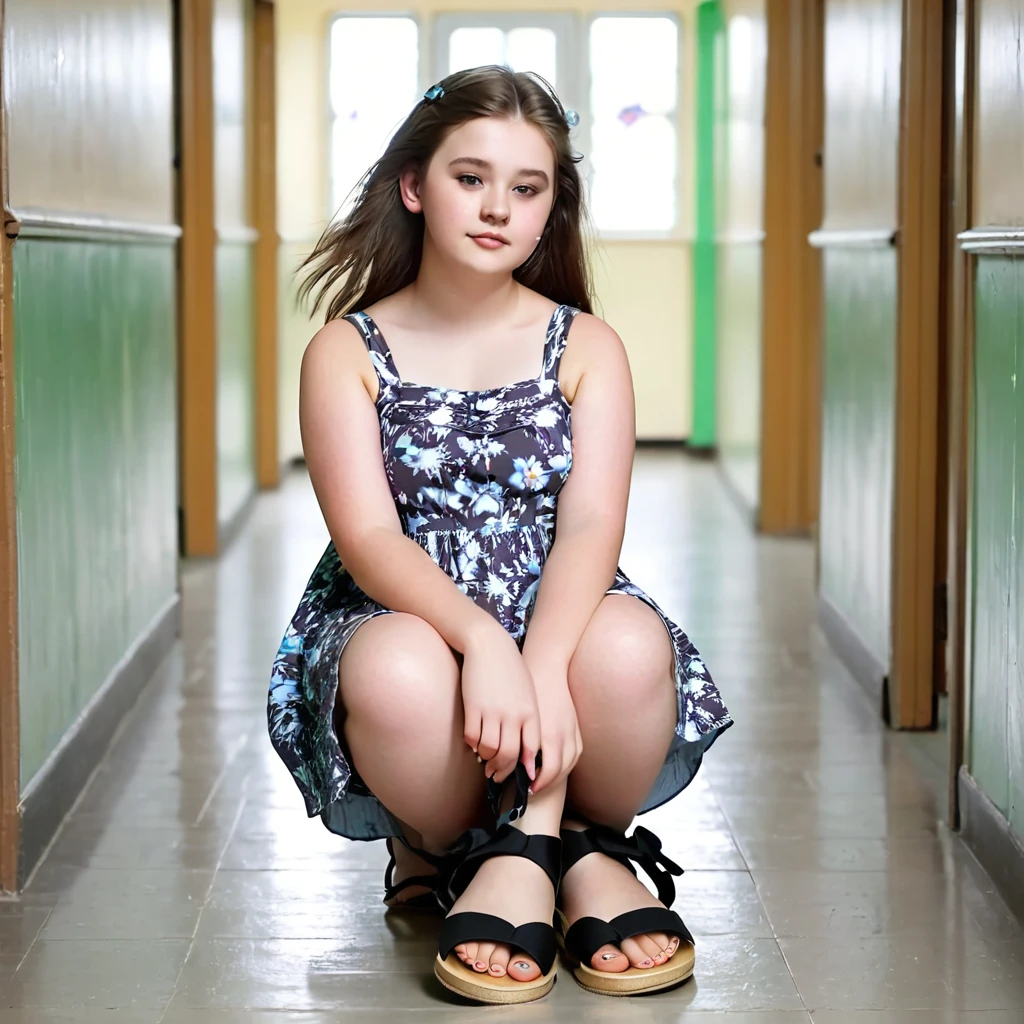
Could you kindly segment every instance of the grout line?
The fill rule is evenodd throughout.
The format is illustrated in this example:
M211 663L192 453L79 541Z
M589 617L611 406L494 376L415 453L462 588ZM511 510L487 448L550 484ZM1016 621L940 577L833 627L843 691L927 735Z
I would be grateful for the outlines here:
M205 801L193 824L195 828L200 825L208 810L216 794L241 750L249 743L250 733L245 733L236 740L221 770L213 783Z
M41 932L45 926L53 912L53 908L51 906L47 911L46 915L29 944L24 954L21 958L13 973L16 974L21 968L37 941Z
M240 822L248 799L243 795L240 802L226 840L214 868L209 886L200 909L185 957L177 975L170 995L157 1024L161 1024L178 990L181 977L192 953L204 911L209 901L223 861Z

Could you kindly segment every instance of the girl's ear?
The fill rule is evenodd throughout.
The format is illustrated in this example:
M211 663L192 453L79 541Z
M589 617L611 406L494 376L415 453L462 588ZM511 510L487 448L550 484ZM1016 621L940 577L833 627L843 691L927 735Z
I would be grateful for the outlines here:
M420 174L416 168L410 168L402 173L399 180L401 197L406 208L413 213L422 213L422 204L420 198Z

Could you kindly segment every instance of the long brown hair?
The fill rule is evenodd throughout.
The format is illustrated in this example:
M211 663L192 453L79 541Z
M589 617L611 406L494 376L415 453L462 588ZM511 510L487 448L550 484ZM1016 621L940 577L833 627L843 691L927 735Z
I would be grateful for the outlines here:
M360 179L356 201L344 219L328 226L298 271L308 270L298 292L304 300L316 289L312 310L316 312L341 280L342 284L327 305L326 320L336 319L347 312L362 309L412 283L417 275L423 253L424 216L410 212L402 203L399 177L410 167L424 169L451 129L477 117L496 116L529 121L545 134L555 155L556 175L553 205L539 243L529 258L512 273L515 280L558 303L591 312L591 283L582 230L587 222L581 177L576 165L583 157L572 152L564 109L548 82L531 72L515 72L504 66L486 66L455 73L440 81L445 93L436 100L420 100L394 135L382 156Z

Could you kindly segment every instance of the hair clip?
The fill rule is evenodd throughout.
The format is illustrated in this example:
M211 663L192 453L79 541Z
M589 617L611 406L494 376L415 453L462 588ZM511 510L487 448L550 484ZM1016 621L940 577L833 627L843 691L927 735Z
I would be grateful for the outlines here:
M444 95L445 91L443 87L439 82L429 88L424 94L424 99L428 102L432 102L438 99Z
M565 109L565 119L569 127L576 127L580 122L580 116L574 109Z

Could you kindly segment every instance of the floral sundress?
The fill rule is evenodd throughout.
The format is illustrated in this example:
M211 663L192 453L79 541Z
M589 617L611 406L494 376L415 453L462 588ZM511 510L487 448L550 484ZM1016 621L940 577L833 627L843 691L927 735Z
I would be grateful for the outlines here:
M560 304L552 313L546 334L542 369L537 378L481 391L462 391L403 382L379 328L365 311L345 316L363 336L379 380L378 411L384 466L404 532L428 553L465 593L497 619L521 647L547 557L555 538L557 497L572 468L571 407L558 386L558 367L577 308ZM311 577L274 662L268 700L268 725L272 744L293 775L310 816L319 814L328 829L353 839L374 839L400 834L400 827L355 772L337 727L338 666L344 647L363 622L390 611L366 595L348 574L331 542ZM707 749L733 721L698 652L680 628L619 569L608 592L633 596L651 607L663 622L673 644L677 718L674 740L663 767L641 811L650 810L679 793L692 780Z

